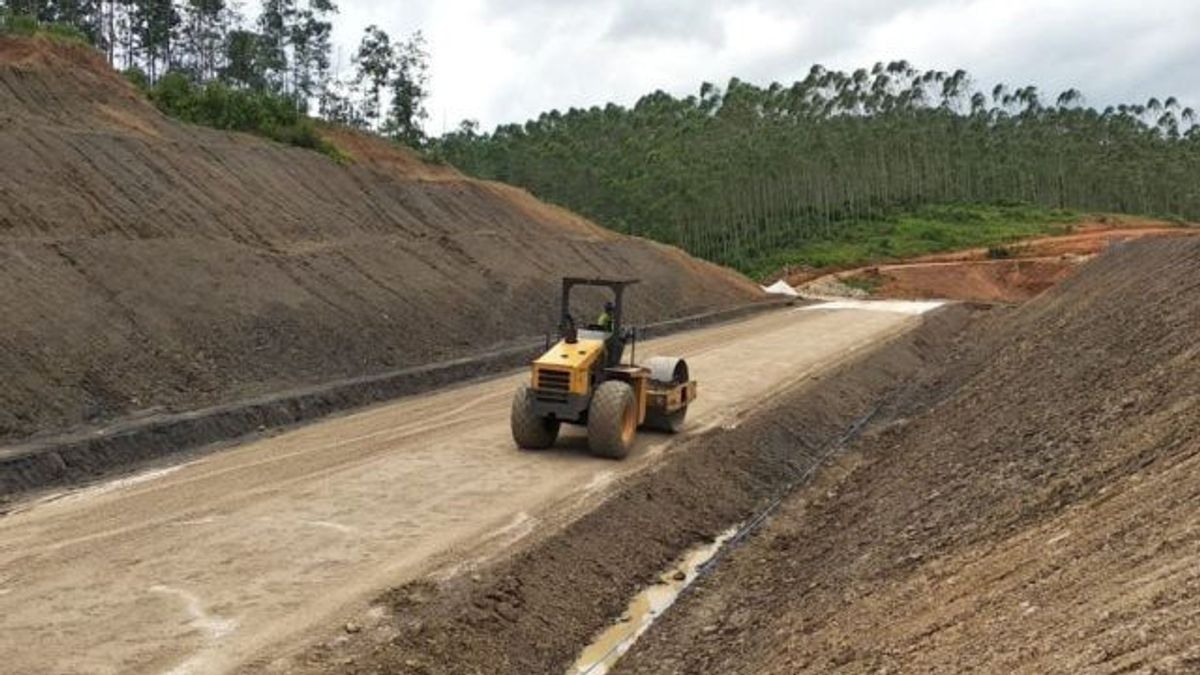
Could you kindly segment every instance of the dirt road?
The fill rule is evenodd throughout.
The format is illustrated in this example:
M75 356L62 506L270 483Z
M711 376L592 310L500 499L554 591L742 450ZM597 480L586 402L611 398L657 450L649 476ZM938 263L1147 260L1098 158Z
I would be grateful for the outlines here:
M615 477L644 468L674 442L664 436L645 434L630 459L619 464L587 457L577 434L550 453L519 452L513 448L506 428L510 394L523 375L514 375L392 403L174 466L33 503L0 521L0 646L6 673L222 672L301 643L308 632L359 610L380 589L420 574L452 570L494 554L527 535L541 533L595 505ZM653 341L638 347L639 355L685 354L702 387L685 436L735 421L738 414L793 383L911 327L918 320L905 313L856 310L784 310L740 322Z

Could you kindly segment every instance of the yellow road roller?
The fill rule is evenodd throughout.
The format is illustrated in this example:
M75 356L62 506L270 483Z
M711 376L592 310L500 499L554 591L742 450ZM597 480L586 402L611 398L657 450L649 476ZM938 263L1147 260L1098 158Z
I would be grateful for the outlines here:
M520 386L514 396L511 411L511 433L518 448L543 449L553 445L563 423L586 427L589 450L595 455L617 460L628 455L639 427L674 433L682 429L688 406L696 397L697 383L690 379L686 361L676 357L656 357L636 366L636 331L622 324L624 291L639 281L569 277L562 280L561 307L557 341L532 363L530 381ZM611 298L597 322L579 328L570 312L572 289L582 286L598 287L611 291ZM622 363L627 344L631 351L629 363Z

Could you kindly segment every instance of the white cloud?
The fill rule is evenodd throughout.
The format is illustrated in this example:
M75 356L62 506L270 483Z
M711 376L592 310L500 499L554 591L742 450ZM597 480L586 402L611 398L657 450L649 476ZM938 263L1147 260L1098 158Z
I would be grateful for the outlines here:
M400 4L363 0L342 0L334 36L346 65L363 28L374 22L398 37L420 28L428 38L432 63L429 132L436 134L466 118L478 119L487 129L498 123L523 121L549 109L633 102L643 94L659 88L681 95L695 92L704 80L722 84L732 75L763 84L801 79L813 63L848 69L894 59L907 59L919 68L966 69L984 89L999 81L1014 85L1034 84L1050 96L1071 86L1081 89L1094 106L1176 94L1184 103L1200 107L1200 38L1200 2L1189 0L735 0L592 0L586 3L551 0L413 0Z

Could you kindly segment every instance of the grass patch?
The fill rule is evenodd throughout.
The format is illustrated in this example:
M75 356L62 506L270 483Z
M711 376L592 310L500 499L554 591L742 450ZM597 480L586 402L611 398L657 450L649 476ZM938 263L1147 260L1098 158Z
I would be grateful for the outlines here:
M21 14L14 14L0 11L0 35L7 35L25 37L41 37L68 44L91 45L86 36L74 26L64 23L42 22L32 16Z
M805 266L819 268L844 268L905 259L928 254L972 248L1006 249L1005 245L1028 237L1060 235L1069 232L1072 224L1081 218L1081 214L1072 211L1025 205L981 205L951 204L925 206L873 220L841 223L833 236L800 244L748 262L742 270L757 278L764 278L787 266Z
M866 276L852 276L840 278L839 281L846 286L863 291L869 295L873 295L883 284L883 278L877 275L868 275Z

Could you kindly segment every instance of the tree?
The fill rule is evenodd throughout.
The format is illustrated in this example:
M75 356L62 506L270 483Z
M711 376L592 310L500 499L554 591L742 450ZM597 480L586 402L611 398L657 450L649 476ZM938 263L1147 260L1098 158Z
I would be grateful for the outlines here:
M225 0L186 0L183 6L181 25L181 42L186 54L183 65L196 81L207 81L216 78L222 42L225 32L228 11Z
M131 20L138 51L145 57L147 73L152 81L156 81L160 74L169 71L174 64L172 50L174 33L180 19L172 0L134 0Z
M1100 111L1086 107L1081 93L1074 88L1048 100L1034 87L997 85L989 91L975 91L966 72L919 71L903 60L847 72L814 66L800 82L762 87L734 78L723 88L705 82L696 95L680 98L656 91L629 108L611 104L586 110L549 111L521 125L502 125L489 134L468 125L432 141L432 151L471 174L517 184L612 227L683 246L693 254L748 269L777 251L837 234L890 211L950 202L1029 202L1049 206L1170 214L1200 219L1200 191L1193 176L1200 174L1200 133L1194 109L1184 109L1174 97Z
M356 72L354 84L363 91L362 117L369 126L376 127L379 123L382 116L382 94L392 80L393 73L396 68L395 56L390 36L377 26L371 25L366 28L354 57Z
M391 97L387 116L382 129L387 136L413 147L421 147L425 142L425 135L421 125L428 116L423 104L428 94L427 87L428 56L423 35L418 31L406 42L395 47L393 51L393 69L390 83Z
M264 0L257 22L257 27L259 36L258 61L262 70L265 84L272 92L286 92L289 86L288 52L294 33L294 24L297 13L295 0Z
M353 87L362 97L359 117L366 126L380 131L392 139L418 148L426 141L421 125L427 116L423 103L428 94L427 87L428 56L423 36L419 31L402 43L393 42L390 36L377 26L372 25L366 29L354 58L356 70ZM387 97L386 109L384 105L385 92Z
M331 13L336 12L336 6L329 0L310 0L307 6L299 11L292 29L291 40L293 48L293 73L294 91L298 99L306 104L312 98L319 95L322 89L329 79L332 23L325 18Z
M267 88L267 81L270 47L259 33L243 30L234 30L227 36L225 48L225 65L220 71L221 78L237 86L254 90L263 90Z

